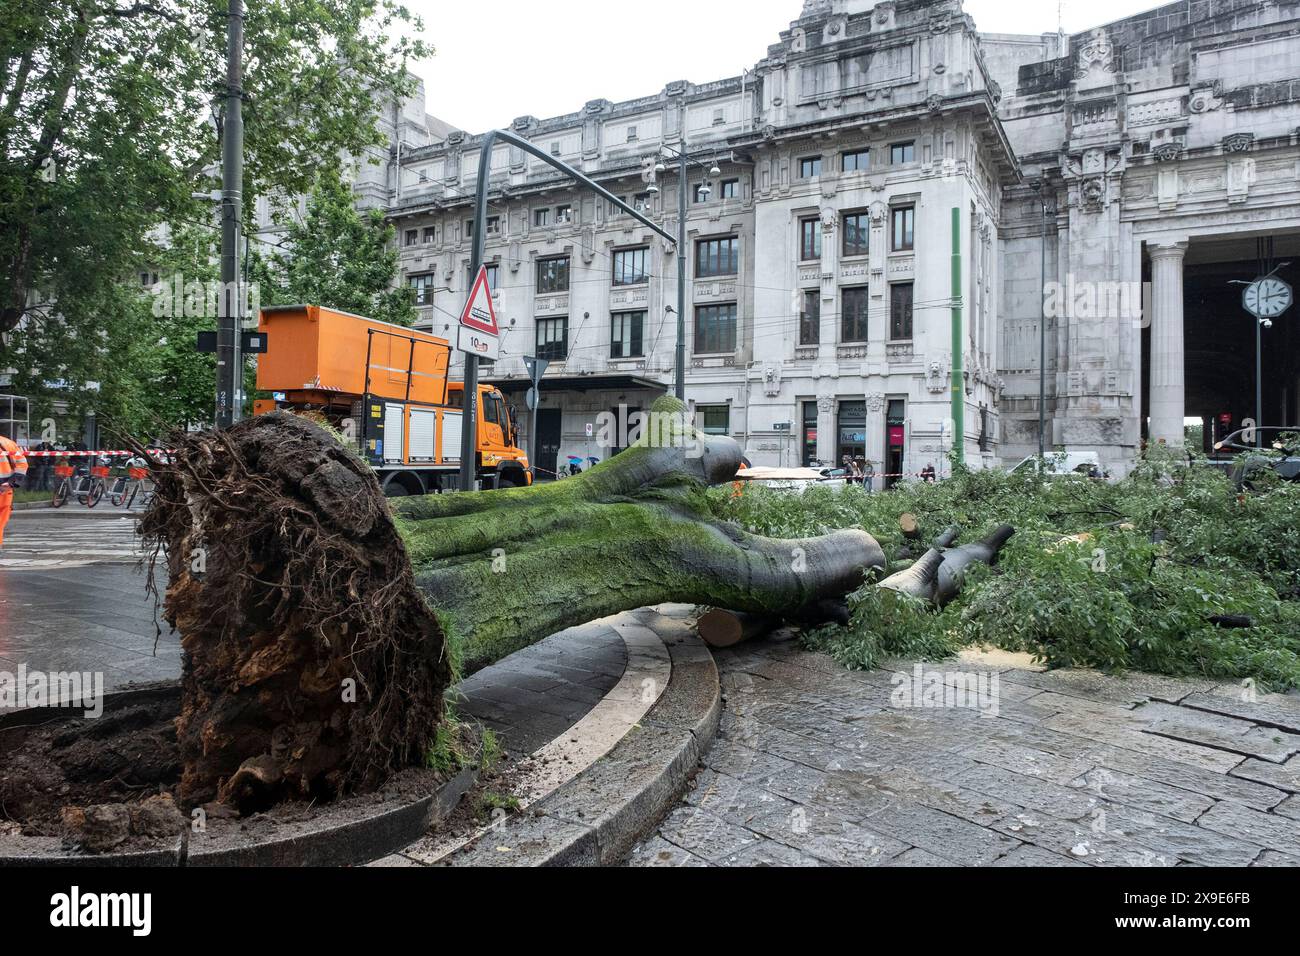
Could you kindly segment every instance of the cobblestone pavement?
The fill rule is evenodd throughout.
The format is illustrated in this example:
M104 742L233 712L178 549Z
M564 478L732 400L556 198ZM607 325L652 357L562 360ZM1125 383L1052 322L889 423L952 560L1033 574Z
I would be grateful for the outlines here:
M630 856L630 865L1033 865L1300 865L1300 697L1258 694L1242 685L1135 675L1121 679L1084 671L1039 672L1021 655L971 653L959 660L859 673L845 671L825 656L803 652L790 642L763 641L715 653L723 685L724 712L719 733L684 800ZM926 706L947 693L949 706Z

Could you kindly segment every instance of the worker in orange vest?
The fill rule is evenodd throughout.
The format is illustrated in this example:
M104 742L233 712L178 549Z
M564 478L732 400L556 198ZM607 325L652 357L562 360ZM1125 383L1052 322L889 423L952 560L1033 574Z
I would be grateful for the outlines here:
M29 468L24 450L14 441L0 434L0 546L3 546L3 533L12 511L13 489L21 486L25 480Z

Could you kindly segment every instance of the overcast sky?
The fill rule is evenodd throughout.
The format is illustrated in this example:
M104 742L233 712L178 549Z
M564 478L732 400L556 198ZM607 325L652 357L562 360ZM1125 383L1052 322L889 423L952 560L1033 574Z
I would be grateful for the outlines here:
M425 80L428 112L471 134L507 125L515 117L529 114L542 118L577 111L590 99L605 98L615 102L658 93L671 80L706 82L737 75L763 57L767 48L802 10L803 0L622 0L406 0L406 5L423 18L426 38L437 47L437 55L412 67ZM966 0L965 7L981 31L1036 34L1058 29L1057 0ZM1162 5L1150 0L1061 0L1060 21L1067 34Z

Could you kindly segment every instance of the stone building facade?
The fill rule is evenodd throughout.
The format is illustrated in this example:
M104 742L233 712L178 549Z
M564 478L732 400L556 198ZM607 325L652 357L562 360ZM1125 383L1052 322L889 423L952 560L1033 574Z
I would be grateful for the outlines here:
M688 151L686 384L698 425L736 437L756 465L867 458L878 475L914 474L931 463L943 473L953 440L953 210L960 261L961 349L966 461L978 467L1017 460L1038 448L1039 347L1046 351L1047 446L1098 451L1115 472L1128 468L1145 437L1181 443L1185 416L1245 415L1236 385L1241 320L1218 287L1253 273L1260 251L1286 260L1300 232L1298 3L1201 0L1177 3L1075 36L980 35L958 0L811 0L751 71L710 83L673 82L654 95L619 103L598 99L563 117L516 119L511 128L677 231L677 151ZM607 457L594 426L601 412L642 410L673 385L677 249L520 150L498 143L492 158L486 259L504 332L501 359L484 374L511 396L526 428L524 355L550 358L538 416L539 465L552 470L569 455ZM435 126L416 101L393 112L394 147L358 186L365 204L383 204L398 232L404 281L416 288L422 326L449 336L467 292L471 217L480 137ZM1268 402L1275 418L1300 415L1294 332L1281 321L1275 326ZM1183 318L1187 275L1203 263L1206 285Z

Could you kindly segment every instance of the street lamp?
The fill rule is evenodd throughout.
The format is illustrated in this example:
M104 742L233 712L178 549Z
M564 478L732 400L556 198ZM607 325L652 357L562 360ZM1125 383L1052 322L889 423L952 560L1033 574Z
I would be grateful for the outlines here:
M664 144L660 147L678 158L678 230L677 253L677 335L675 360L674 393L679 400L685 401L684 365L685 361L686 225L687 203L687 164L692 163L703 170L707 169L703 165L689 156L686 152ZM711 167L706 170L710 175L719 176L722 171L715 159ZM661 158L654 167L656 172L663 172L667 167ZM655 184L651 183L649 189L653 192L657 191Z

